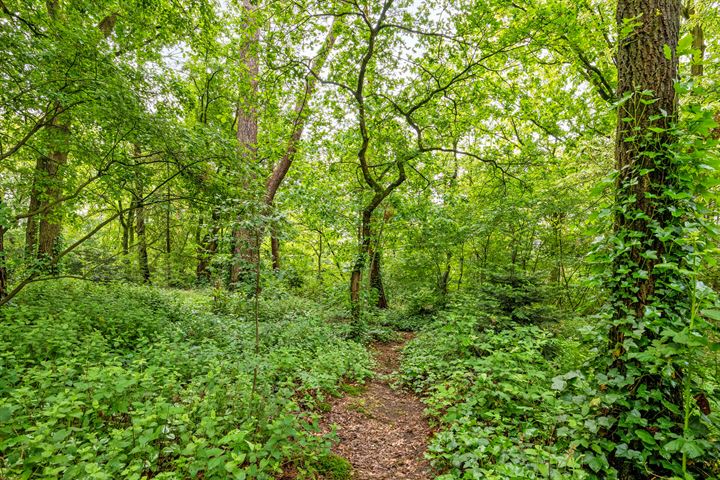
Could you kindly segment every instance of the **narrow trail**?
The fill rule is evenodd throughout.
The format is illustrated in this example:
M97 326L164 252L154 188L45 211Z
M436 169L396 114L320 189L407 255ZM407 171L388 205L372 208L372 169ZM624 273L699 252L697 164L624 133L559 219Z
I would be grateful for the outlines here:
M430 465L423 457L431 431L423 414L424 406L416 396L399 388L394 390L389 383L389 375L398 369L400 362L400 350L413 335L404 334L402 341L375 345L373 349L377 366L376 370L377 376L366 384L359 395L348 395L333 402L331 411L325 416L323 423L327 431L332 425L336 425L340 443L332 450L352 463L354 473L353 480L388 480L392 479L427 480L431 478Z

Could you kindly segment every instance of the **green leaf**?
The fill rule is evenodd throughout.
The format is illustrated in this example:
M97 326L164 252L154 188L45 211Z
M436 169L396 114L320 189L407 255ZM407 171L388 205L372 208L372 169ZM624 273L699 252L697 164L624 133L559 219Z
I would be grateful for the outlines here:
M636 429L635 434L646 444L653 445L657 444L654 438L648 431L641 429Z
M679 40L677 50L680 54L684 54L689 53L693 43L693 37L691 33L687 33Z
M671 60L672 58L672 51L668 44L664 44L663 47L663 51L664 55L667 60Z

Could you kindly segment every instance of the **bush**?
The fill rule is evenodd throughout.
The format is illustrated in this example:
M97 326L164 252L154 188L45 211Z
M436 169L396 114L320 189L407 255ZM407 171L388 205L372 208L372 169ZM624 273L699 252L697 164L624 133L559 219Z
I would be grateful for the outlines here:
M490 274L489 284L484 285L481 289L481 303L480 308L484 310L497 311L502 317L521 324L538 324L558 321L559 316L556 310L549 305L550 294L546 286L537 279L520 270L512 269L508 269Z

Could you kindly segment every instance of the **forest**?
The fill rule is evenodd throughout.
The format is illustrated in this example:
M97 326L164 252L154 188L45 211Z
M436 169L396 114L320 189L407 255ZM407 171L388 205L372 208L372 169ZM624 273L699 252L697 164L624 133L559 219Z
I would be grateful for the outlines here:
M457 479L720 479L720 2L711 0L0 0L0 479L452 480Z

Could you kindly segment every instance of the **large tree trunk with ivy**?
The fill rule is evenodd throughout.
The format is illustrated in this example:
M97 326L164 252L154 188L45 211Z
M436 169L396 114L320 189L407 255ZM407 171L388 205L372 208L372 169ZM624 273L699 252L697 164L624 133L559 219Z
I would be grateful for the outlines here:
M669 319L684 313L681 305L687 305L687 292L677 292L687 282L672 269L656 268L656 265L681 261L672 244L663 237L663 232L675 230L679 222L673 214L677 210L675 170L669 148L673 141L670 129L677 116L677 100L673 84L678 76L678 61L675 53L678 42L681 2L677 0L618 0L616 21L622 34L617 55L618 77L618 98L624 99L618 111L615 155L618 174L616 185L613 266L609 285L614 311L609 337L608 385L629 402L626 406L614 405L617 424L609 435L615 445L626 445L630 450L644 451L644 444L632 417L640 414L648 424L643 431L652 432L668 420L681 430L679 415L663 401L681 407L678 385L682 374L677 363L663 371L658 358L653 359L654 343L664 329L670 327ZM610 455L610 462L623 479L648 478L648 471L637 461L617 448Z

